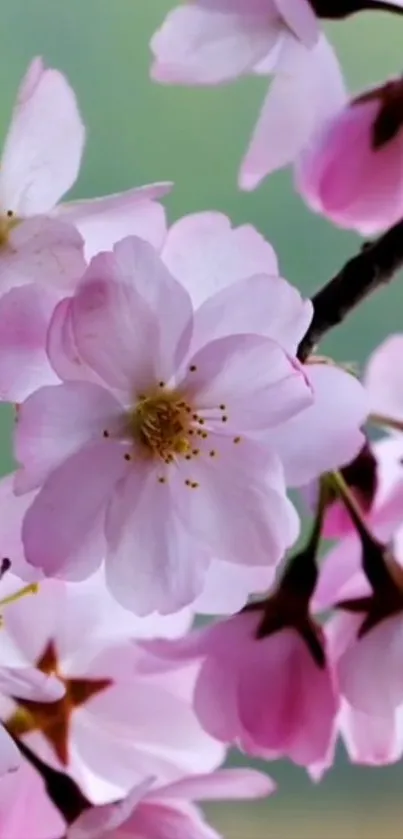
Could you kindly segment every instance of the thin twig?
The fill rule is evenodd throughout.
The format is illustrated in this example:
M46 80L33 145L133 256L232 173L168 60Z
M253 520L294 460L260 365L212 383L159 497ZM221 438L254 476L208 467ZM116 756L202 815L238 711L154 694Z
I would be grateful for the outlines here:
M399 269L403 267L403 219L375 241L364 246L360 253L348 261L338 274L316 293L312 299L314 314L310 327L298 348L298 358L304 362L327 332L344 321L351 311L376 290L390 281Z

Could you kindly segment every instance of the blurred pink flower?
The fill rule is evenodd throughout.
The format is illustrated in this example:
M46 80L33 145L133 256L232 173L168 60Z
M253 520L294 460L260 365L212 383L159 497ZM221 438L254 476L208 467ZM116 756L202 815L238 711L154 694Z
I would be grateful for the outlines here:
M222 762L224 747L203 731L192 709L192 698L197 668L181 665L167 673L138 645L138 640L164 635L175 637L187 629L191 617L186 613L168 618L154 616L140 620L120 607L108 593L102 575L97 575L80 584L70 584L59 581L42 581L37 595L13 603L8 609L3 642L14 646L28 666L35 664L37 676L46 685L51 675L59 692L45 708L42 696L21 685L18 691L0 675L1 700L0 713L8 729L51 767L69 774L93 803L103 803L125 795L133 785L152 775L161 783L168 783L183 775L212 771Z
M317 640L313 647L294 626L289 625L263 634L262 624L263 612L258 608L241 613L227 620L194 632L182 639L173 642L151 641L145 645L151 652L172 662L199 661L201 665L195 688L194 707L204 728L224 743L236 744L248 754L271 759L287 757L299 765L308 767L325 759L333 740L338 706L338 697L331 668L327 663L319 628L315 630L311 624L311 639L317 631Z
M403 214L403 80L397 79L366 93L354 99L320 127L298 159L296 173L297 187L312 208L325 215L341 227L352 228L365 235L372 235L398 222Z
M17 457L22 466L14 485L18 494L41 487L24 519L23 536L27 560L48 574L82 579L90 574L106 552L106 575L112 591L123 604L143 614L153 610L169 613L193 601L202 590L206 567L212 556L237 564L275 565L298 533L298 518L286 495L281 461L270 434L283 422L312 404L312 394L300 364L276 339L280 324L265 276L243 281L224 291L228 310L243 314L243 334L216 335L223 302L219 293L193 314L190 295L174 280L149 244L131 237L93 260L74 298L59 304L48 344L51 360L64 385L37 390L20 408L15 437ZM252 334L264 307L268 315L267 332L273 327L274 337ZM291 294L288 314L305 306L299 296Z
M57 203L76 180L84 147L85 132L74 93L66 79L59 71L45 68L41 59L37 58L31 64L21 84L2 155L0 173L0 400L20 401L36 386L57 381L47 362L45 353L46 333L51 313L58 299L72 291L85 270L85 259L130 233L142 236L158 247L162 245L166 230L164 208L156 201L169 190L169 184L157 184L127 191L122 194L61 205Z
M245 189L253 189L269 173L293 161L316 127L339 109L346 99L341 72L331 46L320 32L317 18L308 0L203 0L198 0L176 8L170 12L161 28L152 38L151 45L154 56L152 75L157 81L170 84L204 85L219 84L250 73L274 74L275 78L263 107L240 173L240 186Z
M67 839L123 839L127 836L138 836L142 839L219 839L218 834L208 826L199 809L194 805L194 801L229 800L239 800L263 797L274 791L274 784L268 777L257 771L248 769L227 769L204 775L185 777L173 783L163 786L155 786L152 779L148 779L133 789L127 799L120 802L86 811L72 824L67 833Z
M52 804L46 793L44 783L40 776L26 761L22 760L17 772L10 773L0 779L0 839L61 839L65 836L66 828L64 821L58 811Z

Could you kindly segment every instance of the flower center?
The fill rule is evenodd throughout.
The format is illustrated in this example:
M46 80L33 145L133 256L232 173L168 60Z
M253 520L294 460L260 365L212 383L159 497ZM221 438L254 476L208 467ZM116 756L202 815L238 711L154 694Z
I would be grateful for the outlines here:
M10 232L19 224L19 220L14 214L13 210L9 210L4 214L0 214L0 249L5 247L8 245L9 237Z
M178 391L161 390L165 386L160 382L161 392L140 396L138 404L129 417L129 430L131 435L149 455L159 457L167 463L172 461L175 455L187 455L191 449L190 437L194 433L191 428L192 420L198 420L197 414L192 414L192 408Z
M105 690L112 685L112 680L108 679L63 678L58 669L58 662L54 643L50 642L35 666L44 673L57 675L64 684L67 692L63 698L49 703L20 699L16 700L18 704L14 712L5 724L6 728L14 737L19 738L32 732L40 731L54 750L62 764L67 765L69 761L69 737L71 718L73 711L101 692Z

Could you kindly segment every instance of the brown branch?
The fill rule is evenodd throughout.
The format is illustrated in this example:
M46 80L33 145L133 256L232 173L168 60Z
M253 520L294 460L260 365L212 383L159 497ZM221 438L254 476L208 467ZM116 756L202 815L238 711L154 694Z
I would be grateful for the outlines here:
M313 296L314 316L308 331L299 346L297 356L304 362L327 332L344 321L351 311L376 290L389 282L403 265L403 219L376 240L364 246L360 253L348 261L338 274Z

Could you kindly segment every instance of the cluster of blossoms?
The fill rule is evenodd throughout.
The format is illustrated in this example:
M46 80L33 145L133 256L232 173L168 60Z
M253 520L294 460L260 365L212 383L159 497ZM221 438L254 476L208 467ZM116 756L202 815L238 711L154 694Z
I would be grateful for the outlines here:
M35 58L21 85L3 151L0 172L0 399L14 406L13 452L18 468L0 481L0 719L0 839L219 839L194 802L268 796L276 786L264 772L223 768L230 747L269 761L287 757L317 780L331 767L337 742L342 738L352 762L386 764L401 759L403 744L403 334L390 337L374 352L362 376L314 352L311 339L342 319L363 293L344 289L342 273L333 283L346 294L337 310L324 313L282 277L274 249L252 225L234 227L225 215L212 211L185 216L169 226L161 200L172 184L154 184L87 201L59 203L78 175L86 134L75 96L65 76ZM219 84L249 72L275 76L240 174L240 185L249 190L274 168L293 163L297 188L312 207L340 225L371 234L399 224L403 215L403 83L399 78L349 101L337 60L319 25L320 17L339 18L362 9L403 10L403 3L309 0L196 0L173 10L152 40L153 78L166 83ZM386 277L403 263L403 247L385 255L396 230L363 250L357 271L371 268L367 291L382 281L381 252ZM288 490L296 490L314 524L306 545L295 550L301 519ZM336 540L322 564L317 562L321 537ZM370 444L369 425L381 426L389 436ZM197 613L217 617L202 628L191 629Z

